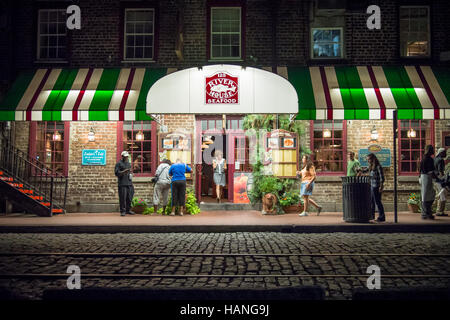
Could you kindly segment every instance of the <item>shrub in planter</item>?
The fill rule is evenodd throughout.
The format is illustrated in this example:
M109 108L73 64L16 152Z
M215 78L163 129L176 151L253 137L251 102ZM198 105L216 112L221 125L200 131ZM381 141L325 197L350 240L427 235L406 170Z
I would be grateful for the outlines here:
M147 201L141 198L135 197L132 199L131 206L131 210L138 214L142 214L148 206L148 205Z
M420 199L415 193L411 193L409 196L407 203L409 210L414 213L420 212L421 208L421 203Z

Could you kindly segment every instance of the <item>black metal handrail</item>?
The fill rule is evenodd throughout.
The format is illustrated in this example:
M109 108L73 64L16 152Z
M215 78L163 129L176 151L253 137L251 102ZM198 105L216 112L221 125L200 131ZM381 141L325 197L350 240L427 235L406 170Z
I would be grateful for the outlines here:
M20 150L13 145L4 137L0 136L0 169L12 177L18 182L24 185L24 188L33 190L33 194L43 198L42 202L50 202L49 210L51 216L53 207L65 210L68 184L68 178L52 169L48 167L43 163L38 160L33 158L27 153Z

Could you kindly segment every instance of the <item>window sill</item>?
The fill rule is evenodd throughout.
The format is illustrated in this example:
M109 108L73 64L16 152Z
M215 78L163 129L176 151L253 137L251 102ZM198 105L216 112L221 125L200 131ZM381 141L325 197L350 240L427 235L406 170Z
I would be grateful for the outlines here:
M33 62L36 64L66 64L70 63L66 60L37 60Z
M342 173L340 173L336 175L317 175L316 180L314 181L319 182L342 182L342 181L341 177L345 175Z
M417 183L418 185L419 178L416 174L415 176L398 176L398 182L404 182Z
M218 59L211 59L207 61L213 63L224 62L243 62L244 60L240 58L232 59L222 59L216 58Z
M345 58L312 58L308 60L308 64L311 65L331 64L347 64L350 62Z
M154 60L122 60L121 62L122 64L133 63L156 63L156 61Z
M138 183L145 182L151 182L151 179L154 177L148 176L144 176L138 177L140 176L134 176L132 181L135 182L140 182Z

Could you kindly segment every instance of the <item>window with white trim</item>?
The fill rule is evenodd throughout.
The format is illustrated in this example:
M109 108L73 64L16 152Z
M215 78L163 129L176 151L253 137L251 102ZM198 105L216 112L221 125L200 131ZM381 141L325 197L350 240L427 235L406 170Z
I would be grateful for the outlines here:
M400 48L402 57L426 57L430 55L430 40L429 17L429 7L425 6L419 7L413 7L405 6L400 8Z
M38 33L37 58L40 60L62 60L66 58L66 43L67 39L66 28L66 9L40 9L38 12Z
M311 28L311 56L313 59L320 58L343 58L343 28Z
M154 60L154 43L155 29L154 31L155 14L154 9L125 9L124 30L124 56L125 60Z
M241 20L242 22L241 13L241 7L211 7L211 35L210 39L211 51L210 49L211 59L241 59Z

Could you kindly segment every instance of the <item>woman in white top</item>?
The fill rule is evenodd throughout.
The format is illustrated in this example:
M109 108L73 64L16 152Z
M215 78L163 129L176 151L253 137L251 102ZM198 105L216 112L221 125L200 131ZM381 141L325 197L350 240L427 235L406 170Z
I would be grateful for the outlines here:
M223 159L223 154L221 150L216 150L215 154L215 158L213 160L213 168L214 172L213 176L214 182L216 185L216 192L217 202L221 202L221 187L224 187L226 184L225 171L227 168L226 162L224 158Z

